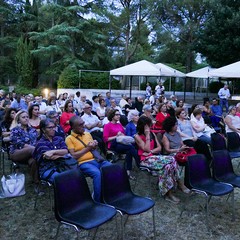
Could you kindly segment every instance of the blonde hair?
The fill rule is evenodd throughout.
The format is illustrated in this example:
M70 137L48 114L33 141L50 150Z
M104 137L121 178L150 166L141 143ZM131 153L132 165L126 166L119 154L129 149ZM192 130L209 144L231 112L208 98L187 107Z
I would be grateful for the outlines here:
M21 110L17 112L13 121L12 122L11 127L10 125L10 130L11 130L16 127L17 127L19 123L20 115L23 115L21 114L26 113L28 116L28 112L25 110Z

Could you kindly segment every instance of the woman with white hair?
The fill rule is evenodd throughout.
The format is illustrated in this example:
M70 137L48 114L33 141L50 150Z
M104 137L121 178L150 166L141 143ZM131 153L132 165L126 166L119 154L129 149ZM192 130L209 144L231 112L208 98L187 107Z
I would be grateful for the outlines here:
M233 132L235 132L239 134L240 136L240 119L236 114L236 110L237 110L235 106L230 106L228 110L228 113L224 120L226 125L226 133Z
M128 114L128 125L127 123L125 132L127 136L129 136L134 137L134 136L136 133L136 128L139 117L139 112L136 110L130 110Z

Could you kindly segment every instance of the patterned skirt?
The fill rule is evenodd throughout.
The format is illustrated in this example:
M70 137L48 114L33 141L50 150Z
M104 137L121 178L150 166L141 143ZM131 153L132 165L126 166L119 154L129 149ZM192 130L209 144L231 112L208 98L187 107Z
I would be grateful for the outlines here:
M153 155L155 156L150 156L145 159L145 160L140 162L140 166L145 166L157 172L159 177L159 182L158 184L161 195L164 196L167 192L173 188L175 188L180 177L179 176L179 167L174 157L175 156L173 156Z

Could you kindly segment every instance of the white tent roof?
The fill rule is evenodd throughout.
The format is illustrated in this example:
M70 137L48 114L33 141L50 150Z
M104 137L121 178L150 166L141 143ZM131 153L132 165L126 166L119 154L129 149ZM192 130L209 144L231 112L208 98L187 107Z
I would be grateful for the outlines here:
M222 67L215 70L210 73L211 76L219 77L232 78L240 78L240 61L237 62L223 67Z
M208 66L203 68L202 68L192 72L186 74L187 77L198 78L206 78L210 77L210 72L214 70L215 69Z
M162 76L177 77L183 77L187 76L183 73L177 70L166 65L161 63L156 63L158 64L154 64L159 68L160 72L161 77Z
M160 72L158 68L152 63L148 61L144 60L138 62L124 66L110 71L110 75L117 76L160 76Z

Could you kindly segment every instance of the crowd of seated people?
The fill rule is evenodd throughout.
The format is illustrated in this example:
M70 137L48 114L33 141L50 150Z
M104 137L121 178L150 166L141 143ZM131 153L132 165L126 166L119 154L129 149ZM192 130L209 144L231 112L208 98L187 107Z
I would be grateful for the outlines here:
M48 99L38 96L34 97L30 95L24 96L20 94L5 94L1 95L0 109L4 112L0 132L3 139L10 144L9 148L10 158L17 163L24 163L29 165L32 178L35 185L39 184L39 179L45 176L46 167L50 167L54 159L54 155L69 153L78 161L80 169L93 178L94 186L94 199L99 202L100 190L99 169L110 162L98 163L91 152L97 148L106 159L108 150L125 155L125 166L130 179L135 179L133 171L133 158L137 165L155 166L158 171L162 163L158 159L158 165L151 161L162 155L168 154L173 155L187 147L193 147L197 152L205 155L207 160L211 161L211 137L205 134L207 127L217 127L224 118L225 132L236 132L240 134L240 119L236 106L230 106L226 117L222 116L217 99L212 99L211 106L208 100L203 106L193 105L190 117L183 100L178 100L173 95L168 101L164 95L157 98L155 94L151 95L148 101L139 96L134 100L123 94L120 103L107 92L105 98L100 94L93 97L91 101L77 91L76 96L72 94L60 94L57 100L55 93L50 93ZM178 183L179 179L177 162L167 163L168 168L157 172L159 179L159 190L166 200L176 203L180 201L172 193L173 184L166 185L165 181ZM130 136L136 140L135 144L126 145L117 141L117 136ZM186 192L188 192L180 182L179 187ZM171 118L174 125L168 124ZM52 149L56 144L58 140L57 149ZM85 142L85 146L76 137ZM43 149L43 142L46 142ZM51 153L49 157L48 150Z

